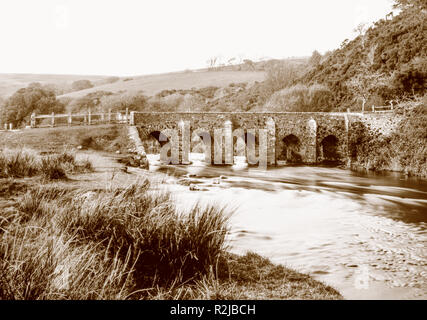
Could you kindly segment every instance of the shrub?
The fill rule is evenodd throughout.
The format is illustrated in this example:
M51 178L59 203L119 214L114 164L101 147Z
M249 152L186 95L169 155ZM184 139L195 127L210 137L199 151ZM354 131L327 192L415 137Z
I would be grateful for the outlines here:
M427 135L425 130L427 123L427 109L424 101L425 97L413 102L409 102L400 106L395 110L396 114L405 112L406 114L395 130L390 135L386 136L380 134L373 136L368 134L368 129L364 127L356 128L353 131L357 134L357 138L351 138L351 149L353 164L357 167L362 167L368 170L390 170L404 172L410 175L415 175L423 177L427 177Z
M17 91L0 106L0 119L2 123L12 123L15 128L22 125L30 123L29 122L30 117L33 112L39 114L49 114L53 112L58 113L62 112L64 109L64 105L56 99L55 92L51 89L45 87L38 83L33 83L24 88L22 88Z
M94 87L94 86L91 81L87 80L76 80L78 81L74 81L71 86L73 91L77 91L87 89Z
M79 241L98 243L108 247L112 254L123 258L129 253L134 266L136 281L145 286L150 284L154 281L161 285L166 285L176 281L185 281L202 274L206 273L216 260L223 249L227 229L225 224L226 220L223 210L212 207L203 208L196 206L185 214L179 214L172 203L168 193L152 194L147 192L149 184L146 180L138 184L134 184L124 189L114 189L96 193L89 201L82 194L75 196L76 200L71 202L62 213L59 222L62 229Z
M295 64L287 62L279 61L268 67L266 74L266 78L265 82L267 86L271 89L271 92L274 92L290 86L296 81L299 75L299 69Z
M334 97L331 91L326 86L317 84L311 85L310 87L300 84L299 84L283 89L274 93L266 103L263 108L269 111L305 112L325 112L330 111L333 107Z

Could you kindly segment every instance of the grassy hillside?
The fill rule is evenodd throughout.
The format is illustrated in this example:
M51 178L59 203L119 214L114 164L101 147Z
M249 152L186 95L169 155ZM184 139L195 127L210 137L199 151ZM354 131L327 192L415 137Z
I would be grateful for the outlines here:
M151 96L161 91L171 89L184 89L199 88L213 86L219 87L226 86L231 83L240 82L248 82L263 81L265 76L264 72L260 71L217 71L213 72L207 71L189 71L187 72L171 73L151 75L141 76L122 78L120 81L110 84L103 85L88 89L69 93L58 97L58 98L65 97L75 98L82 97L92 92L99 91L106 91L116 93L122 91L133 92L142 91L145 96Z
M427 20L427 11L410 8L403 10L400 14L389 20L382 19L378 21L365 32L352 41L344 41L339 49L322 58L322 61L312 68L302 77L301 82L310 84L318 83L327 85L334 94L341 109L355 106L357 95L349 85L349 81L354 78L366 79L366 83L362 85L368 97L367 105L376 104L374 105L388 104L389 101L425 93L427 86L427 42L425 21Z
M108 76L86 75L60 75L38 74L0 74L0 97L6 97L11 95L19 89L25 87L29 84L35 82L39 82L43 84L70 84L75 81L83 79L86 79L96 83L97 81L101 81L109 77Z

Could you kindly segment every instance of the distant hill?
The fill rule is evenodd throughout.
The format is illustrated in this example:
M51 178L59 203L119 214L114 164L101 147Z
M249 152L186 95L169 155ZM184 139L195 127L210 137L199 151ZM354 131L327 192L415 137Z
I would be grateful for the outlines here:
M306 73L301 82L310 84L315 83L326 84L336 96L338 104L352 104L353 96L346 86L346 81L359 74L373 73L382 74L387 81L387 88L383 88L377 93L384 101L404 95L411 95L425 92L427 84L426 80L427 76L427 14L425 10L411 9L406 9L396 16L387 20L383 19L379 20L364 33L351 41L344 41L340 48L334 51L322 59L320 63ZM368 68L363 69L366 63Z
M252 83L256 81L263 81L266 74L262 71L210 71L202 70L200 71L191 71L139 76L121 78L120 80L114 83L97 86L92 88L68 93L57 98L65 97L78 98L86 95L89 93L97 91L105 91L115 93L125 91L130 93L133 92L142 91L144 95L151 96L164 90L174 89L178 90L183 89L200 88L212 86L220 87L227 86L231 83L247 82Z
M57 85L66 84L70 85L74 81L85 79L95 83L110 78L107 76L85 75L61 75L39 74L0 74L0 97L6 97L11 95L19 89L22 88L27 87L27 85L33 82L39 82L42 84L53 84Z

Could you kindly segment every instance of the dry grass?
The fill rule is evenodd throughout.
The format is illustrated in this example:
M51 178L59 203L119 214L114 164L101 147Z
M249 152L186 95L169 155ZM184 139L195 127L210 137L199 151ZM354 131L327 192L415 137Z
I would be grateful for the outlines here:
M72 173L83 172L88 172L92 170L91 162L87 161L76 162L75 155L69 152L63 152L59 154L55 154L44 156L40 155L34 151L29 149L5 149L0 152L0 178L17 178L37 176L41 176L49 180L61 179L66 178L66 172Z

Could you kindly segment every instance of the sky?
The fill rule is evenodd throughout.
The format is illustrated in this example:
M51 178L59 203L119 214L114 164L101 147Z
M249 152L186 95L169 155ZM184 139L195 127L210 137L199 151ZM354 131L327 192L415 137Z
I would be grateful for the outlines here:
M0 0L0 73L89 74L126 76L159 73L206 67L208 58L217 57L225 61L231 58L244 59L279 58L309 56L315 49L321 53L338 48L344 39L355 38L354 28L360 23L369 23L385 17L392 9L392 0L188 0Z

